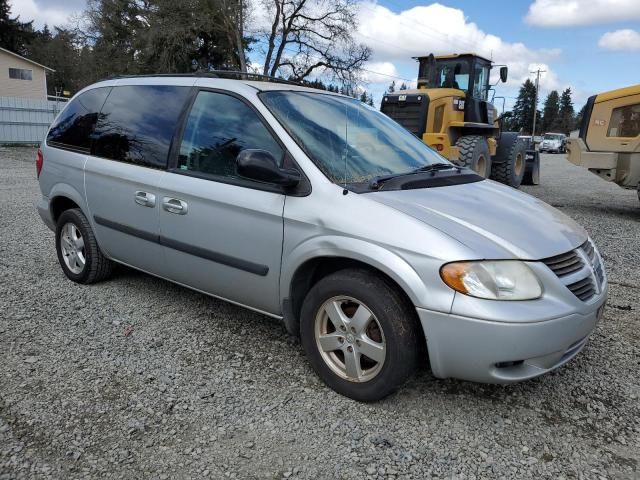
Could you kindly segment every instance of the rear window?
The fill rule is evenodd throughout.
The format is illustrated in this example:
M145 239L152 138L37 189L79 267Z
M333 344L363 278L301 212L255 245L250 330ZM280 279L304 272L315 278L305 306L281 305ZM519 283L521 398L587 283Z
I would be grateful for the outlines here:
M105 158L155 168L166 168L171 141L180 115L190 91L190 87L146 85L144 86L122 86L113 88L104 105L99 116L94 137L93 154Z
M82 93L73 99L56 120L50 129L47 138L47 144L53 146L88 153L90 149L90 139L95 127L99 112L111 88L112 87L102 87L89 90Z

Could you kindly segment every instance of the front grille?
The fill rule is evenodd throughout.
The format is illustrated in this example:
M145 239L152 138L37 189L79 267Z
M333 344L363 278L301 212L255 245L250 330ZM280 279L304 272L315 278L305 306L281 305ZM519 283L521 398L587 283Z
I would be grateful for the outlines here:
M570 291L578 298L583 301L587 301L593 297L598 293L598 288L604 281L603 270L595 248L591 240L587 240L583 245L576 249L565 253L541 260L550 270L554 272Z
M583 268L584 264L575 250L543 260L543 261L558 277L562 277L578 271Z
M572 292L577 297L584 301L588 300L595 295L595 288L593 282L593 280L589 277L583 279L568 285L567 286Z

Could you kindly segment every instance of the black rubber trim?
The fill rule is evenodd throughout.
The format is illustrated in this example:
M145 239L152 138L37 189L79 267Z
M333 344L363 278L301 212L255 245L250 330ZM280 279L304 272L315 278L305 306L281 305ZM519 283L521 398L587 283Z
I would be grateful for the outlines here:
M208 250L190 245L179 241L166 238L161 236L160 239L160 244L185 253L212 261L216 263L221 264L251 273L261 276L266 276L269 270L268 266L255 263Z
M588 129L597 94L588 98L585 108L579 131L579 136L584 142L589 151L587 140Z
M99 216L94 216L94 221L98 224L114 230L174 249L179 251L227 266L261 276L266 276L269 271L268 266L252 262L194 246L145 231L109 220Z
M117 231L149 241L155 243L160 243L160 236L143 230L142 230L112 221L99 216L94 215L94 221L98 224Z

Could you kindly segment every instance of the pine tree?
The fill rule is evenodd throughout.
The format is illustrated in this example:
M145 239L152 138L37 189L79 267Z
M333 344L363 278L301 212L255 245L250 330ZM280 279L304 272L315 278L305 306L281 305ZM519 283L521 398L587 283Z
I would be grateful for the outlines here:
M580 129L583 120L587 105L585 103L576 116L575 118L573 130Z
M516 102L513 109L513 126L515 130L531 133L533 123L534 109L538 107L535 104L536 90L535 86L531 80L527 79L520 88Z
M562 132L568 135L573 128L575 123L573 102L571 96L571 89L567 87L563 92L560 98L560 109L559 111L560 123L559 123L561 132Z
M24 23L20 21L19 16L11 17L11 7L7 0L0 0L0 47L25 56L29 56L29 45L33 40L35 35L33 27L33 21Z
M548 95L544 103L543 116L541 120L540 129L540 133L555 131L559 122L559 95L557 91L553 90Z
M402 82L402 83L399 88L400 91L405 90L409 89L408 88L405 82Z
M368 105L372 107L374 106L374 102L373 95L369 94L367 104Z
M395 79L390 85L387 90L387 93L391 93L395 92L396 88L395 87Z

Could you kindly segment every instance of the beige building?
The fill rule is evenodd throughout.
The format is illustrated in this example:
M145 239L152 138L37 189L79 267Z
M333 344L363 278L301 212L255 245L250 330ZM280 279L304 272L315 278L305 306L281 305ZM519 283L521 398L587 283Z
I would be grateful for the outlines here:
M54 71L54 70L23 57L6 49L0 48L0 97L17 97L39 99L47 100L47 88L46 71Z

